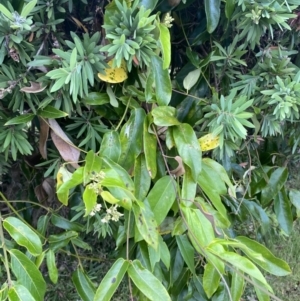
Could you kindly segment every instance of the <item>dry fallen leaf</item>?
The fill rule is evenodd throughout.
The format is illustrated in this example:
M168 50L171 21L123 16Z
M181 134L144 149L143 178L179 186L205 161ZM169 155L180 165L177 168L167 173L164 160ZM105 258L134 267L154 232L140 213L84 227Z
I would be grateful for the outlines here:
M176 176L177 177L183 175L185 173L185 169L183 163L183 162L180 156L176 156L174 159L178 162L178 165L176 169L170 171L171 174Z
M49 124L51 128L51 136L52 140L59 152L62 158L66 161L70 163L73 167L77 168L79 167L78 162L80 154L80 152L78 149L71 141L64 132L56 121L55 119L49 119Z
M42 118L39 117L40 127L39 144L39 150L41 155L43 159L47 159L47 141L49 133L49 126L47 122Z
M19 90L22 91L26 93L38 93L43 91L48 86L41 87L41 84L39 83L34 82L30 81L31 86L29 87L24 87Z

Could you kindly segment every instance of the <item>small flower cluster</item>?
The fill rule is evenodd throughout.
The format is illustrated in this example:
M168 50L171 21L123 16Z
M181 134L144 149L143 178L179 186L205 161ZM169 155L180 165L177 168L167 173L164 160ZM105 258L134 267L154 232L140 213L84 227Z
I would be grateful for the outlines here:
M90 216L94 216L95 214L101 210L102 206L101 204L96 204L93 209L89 214Z
M166 27L170 28L172 27L172 23L174 20L169 13L167 13L164 18L164 22L163 22L166 26Z
M102 181L105 177L105 173L102 171L98 172L100 173L96 173L89 179L94 182L89 184L89 188L93 190L96 194L100 194L102 191L102 187L101 183Z
M111 207L106 210L106 214L107 213L104 218L101 219L102 224L103 223L107 223L111 220L116 221L118 221L120 217L124 215L117 211L117 209L118 205L115 205Z

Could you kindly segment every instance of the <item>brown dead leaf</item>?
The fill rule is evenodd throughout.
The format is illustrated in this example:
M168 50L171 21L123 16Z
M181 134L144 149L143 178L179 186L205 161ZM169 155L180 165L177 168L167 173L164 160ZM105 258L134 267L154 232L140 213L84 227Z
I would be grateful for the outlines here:
M44 190L48 197L48 201L52 201L54 200L56 195L56 191L55 187L56 183L54 179L50 178L45 178L42 184L42 186Z
M78 149L71 141L64 132L56 121L55 119L49 119L48 121L51 128L51 136L52 140L59 152L62 158L66 161L70 163L73 167L77 168L79 167L78 162L80 154L80 152Z
M177 177L183 175L185 173L185 169L183 163L183 162L180 156L176 156L174 159L178 162L178 165L176 169L170 171L171 174L176 176Z
M49 126L47 122L42 118L39 117L40 127L39 144L39 150L41 155L43 159L47 159L47 143L49 132Z
M79 28L81 28L86 32L84 33L88 33L88 29L76 18L72 16L71 17L71 18Z
M46 86L43 87L42 88L40 83L30 81L31 86L29 87L24 87L19 90L22 91L26 93L38 93L43 91L44 89L45 91Z

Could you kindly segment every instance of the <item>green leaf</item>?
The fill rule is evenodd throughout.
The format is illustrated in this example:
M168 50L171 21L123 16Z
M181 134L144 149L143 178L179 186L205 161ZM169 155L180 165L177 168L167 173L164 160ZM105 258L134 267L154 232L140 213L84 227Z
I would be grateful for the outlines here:
M87 275L80 269L77 269L72 275L72 280L76 289L78 294L82 300L83 301L90 301L94 300L95 294L95 289L91 281Z
M12 14L4 5L0 4L0 12L2 12L8 19L13 20L13 18Z
M33 0L31 1L24 6L21 12L20 16L24 17L25 18L27 17L36 5L37 4L37 0Z
M118 163L125 169L128 170L134 165L135 158L139 155L142 150L142 146L143 140L142 141L143 129L143 124L145 116L145 110L141 109L135 109L131 111L131 115L129 119L122 128L120 135L121 149L121 155Z
M197 181L201 171L201 167L202 157L200 146L194 131L192 127L188 124L185 123L174 127L173 132L173 136L178 152L184 163L190 167L192 174L194 180Z
M236 5L235 0L226 0L225 9L225 14L227 19L230 20L233 13Z
M106 274L102 280L97 290L94 298L93 301L109 301L115 292L123 278L129 266L129 262L123 259L124 258L118 258L108 272Z
M209 299L215 293L219 286L220 282L220 274L211 263L207 263L204 270L203 281L203 287Z
M135 162L134 169L134 177L135 193L135 197L139 200L143 200L146 196L149 190L151 184L151 180L146 164L145 156L144 154L140 154L137 158Z
M157 142L155 134L149 133L149 115L145 118L143 126L143 145L146 163L147 169L150 176L153 180L156 176L157 172Z
M183 87L188 91L196 84L201 74L201 69L197 69L188 73L186 77L184 79L183 83Z
M230 287L230 291L232 299L232 301L240 301L244 291L244 278L238 273L234 271L232 274L232 278Z
M158 0L141 0L139 3L141 4L139 5L145 7L145 9L150 9L151 11L154 10L155 6L156 7Z
M83 216L88 216L94 208L97 203L97 195L96 193L90 185L87 185L83 193L83 199L85 206L85 215Z
M239 237L234 238L243 244L249 249L256 254L249 252L247 252L247 249L242 248L246 255L250 257L252 261L261 266L265 270L270 273L277 276L285 276L291 273L291 271L287 263L279 258L274 256L266 247L256 241L250 239L242 236L237 236ZM255 256L257 253L261 255L261 257Z
M105 156L113 161L118 162L119 159L121 154L121 150L120 137L118 132L114 131L110 131L105 133L102 139L99 154L100 152L101 156Z
M220 7L221 1L219 0L206 0L204 1L205 5L205 8L207 24L207 29L208 33L212 33L216 28L219 22L220 16Z
M23 222L17 218L13 217L7 217L3 222L3 226L14 240L15 240L18 245L23 246L34 256L39 256L42 252L42 244L40 239L38 235L30 228Z
M33 114L26 114L18 116L17 116L11 119L4 124L5 126L9 125L20 124L25 124L29 122L33 119L35 115Z
M170 267L170 263L171 259L170 252L166 243L164 242L162 237L160 235L159 238L159 244L160 256L161 260L165 265L168 270Z
M232 252L223 252L216 254L219 257L229 263L234 267L244 272L263 283L264 284L268 287L268 289L272 291L271 287L268 284L266 280L258 268L248 259L236 253Z
M158 24L158 29L159 27L160 34L159 38L162 50L163 69L167 69L170 65L171 61L171 50L170 33L168 28L165 24L159 23Z
M154 218L153 212L151 210L150 205L146 202L135 201L132 205L133 212L135 217L136 225L139 232L145 241L155 249L159 248L158 247L158 241L159 235L157 229L157 224Z
M37 115L44 118L48 118L55 119L64 117L68 116L68 114L49 105L44 108L37 111Z
M300 217L300 192L299 190L291 189L290 189L289 193L289 197L291 202L295 207L297 211L297 217Z
M168 105L171 99L172 91L172 87L170 77L168 70L169 69L163 69L163 64L161 58L155 55L154 55L152 56L151 57L151 69L154 75L155 86L157 103L161 106L165 106Z
M197 182L195 181L194 180L192 176L191 170L189 167L185 167L185 172L183 176L182 187L181 194L182 202L188 207L192 205L196 195L197 186Z
M8 300L11 301L36 301L35 297L34 299L33 297L29 290L24 286L20 284L16 283L14 283L13 286L10 287L8 293ZM0 299L3 300L5 299Z
M58 270L56 266L56 262L55 255L52 249L49 249L46 256L46 260L49 276L50 280L55 284L57 283L58 277Z
M288 198L285 190L284 187L283 187L274 198L274 210L279 224L282 229L285 233L289 235L291 232L293 228L293 217L289 199Z
M110 104L114 107L118 107L119 105L119 103L118 102L115 94L111 87L108 85L107 84L106 91L109 97Z
M154 301L171 301L170 297L164 286L162 285L161 281L156 278L151 272L143 267L140 261L134 260L128 269L128 274L131 279L135 285L149 300Z
M179 125L180 123L175 116L176 114L176 110L174 107L166 106L159 106L161 107L157 107L152 110L151 113L153 117L153 121L155 125L160 126L168 126Z
M88 152L85 159L85 163L83 175L83 184L84 186L88 184L86 183L89 183L91 178L92 177L98 174L101 170L102 163L102 159L97 155L95 154L93 150L92 150Z
M26 287L36 301L44 301L44 296L46 289L46 284L41 273L33 262L19 250L13 249L9 251L11 258L11 268L18 281L18 283Z
M94 92L90 92L90 93L82 99L83 103L87 105L101 105L109 103L110 101L108 96L107 93Z
M279 167L272 173L270 178L266 187L262 189L261 195L261 199L260 200L263 207L267 206L274 198L276 195L281 189L285 183L288 177L288 172L287 168L281 167Z
M176 241L180 251L183 258L190 270L193 274L196 274L195 269L195 265L194 258L195 252L193 247L188 239L188 238L185 234L183 235L177 235L176 237Z
M78 235L78 233L74 231L65 231L65 232L55 235L50 235L48 239L49 240L50 248L54 251L58 250L58 249L63 247L67 245L70 241L72 239L76 238Z
M75 69L77 61L77 48L75 47L72 51L70 58L70 68L71 70ZM72 86L72 85L71 83L71 88ZM74 72L73 74L75 74ZM72 82L72 80L70 81Z
M81 224L76 222L71 222L67 219L61 216L56 214L52 214L51 219L51 223L55 226L62 229L68 230L72 230L78 232L82 232L84 229L84 225Z
M164 176L157 181L154 186L150 191L147 197L148 202L154 215L157 225L161 224L167 215L171 208L176 198L176 184L173 178L169 176Z

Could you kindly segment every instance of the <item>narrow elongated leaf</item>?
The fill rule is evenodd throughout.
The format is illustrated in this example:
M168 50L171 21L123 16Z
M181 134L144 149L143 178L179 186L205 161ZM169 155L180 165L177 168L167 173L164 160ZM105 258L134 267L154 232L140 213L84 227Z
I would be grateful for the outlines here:
M207 263L205 267L203 278L203 286L204 290L209 298L215 293L219 286L220 282L220 274L214 267L211 263Z
M156 160L157 154L157 143L155 134L149 133L149 115L145 118L143 126L143 145L146 163L147 168L150 176L153 180L156 176L157 170L157 158Z
M266 290L268 290L268 287L256 279L252 277L251 276L251 280L255 283L254 286L254 290L255 288L256 295L259 301L270 301L270 297L266 292L261 289L262 288Z
M194 180L197 181L199 174L200 176L201 168L202 156L200 147L197 138L193 129L189 124L180 124L182 125L175 126L173 130L173 136L178 152L184 163L190 167L192 174Z
M216 28L219 22L220 16L220 7L221 1L219 0L206 0L204 1L205 5L205 9L207 22L207 29L208 33L212 33Z
M170 252L166 243L164 242L162 237L160 235L159 240L159 244L160 256L161 260L165 265L168 270L170 268L170 264L171 260Z
M97 195L93 188L89 185L87 185L83 193L83 199L85 206L85 216L89 215L92 211L97 203Z
M102 159L91 150L91 151L88 152L85 159L85 163L83 177L83 184L84 186L90 181L91 177L95 176L96 175L100 172L102 164Z
M15 240L18 245L23 246L34 256L39 256L42 252L42 244L40 239L38 235L30 228L23 222L17 218L13 217L7 217L3 222L3 226L14 240Z
M170 176L166 176L159 179L149 193L147 197L149 204L154 215L154 217L158 225L160 225L167 215L172 206L174 202L176 197L175 182Z
M109 98L107 94L107 93L94 92L90 92L90 93L82 99L83 103L87 105L102 105L110 102Z
M115 292L123 278L124 275L128 269L130 263L122 258L118 258L113 265L102 280L96 292L95 296L93 300L96 301L109 301Z
M30 114L26 114L15 117L11 119L5 123L5 126L9 125L20 124L25 124L29 122L33 119L35 115L31 113Z
M90 301L94 300L95 294L95 289L91 281L87 275L80 269L77 269L72 275L72 280L76 289L78 294L83 301Z
M13 17L12 14L4 5L0 4L0 12L1 12L9 19L13 21Z
M32 0L24 6L22 10L20 16L21 14L21 16L26 18L33 9L37 3L37 0Z
M297 216L300 217L300 192L299 190L291 189L289 193L289 197L291 202L295 207L297 211Z
M137 157L142 150L142 144L143 124L145 116L145 113L143 109L133 109L130 118L122 128L120 135L121 149L121 155L118 163L124 168L128 170L133 167L135 158Z
M171 299L165 288L162 284L160 280L159 280L148 270L143 267L140 261L134 260L128 268L128 274L131 279L139 290L151 301L171 301Z
M167 69L170 65L171 59L171 48L170 33L168 28L165 24L159 23L158 22L158 27L160 32L160 36L159 38L161 46L162 52L163 65L163 69Z
M118 132L114 131L110 131L106 133L105 133L103 137L99 152L101 156L105 156L113 161L118 162L119 159L121 154L121 150L120 137Z
M182 202L188 207L192 205L195 197L196 195L197 183L193 178L191 171L192 170L188 167L186 167L185 170L185 172L183 176L182 188L181 193Z
M144 154L140 154L135 161L134 170L134 177L135 191L135 195L138 200L143 200L146 196L149 190L151 184L151 180L146 164L145 156Z
M235 272L232 273L232 278L231 282L230 291L232 297L232 301L240 301L244 291L244 279L239 273Z
M52 249L49 249L46 256L46 261L49 274L49 277L51 281L55 284L57 283L58 277L58 270L56 266L56 263L55 254Z
M28 289L24 286L20 284L16 283L14 283L12 287L9 288L8 295L8 300L11 301L36 301L33 297Z
M168 105L171 99L172 89L172 87L170 77L168 70L169 69L163 69L163 64L161 58L155 55L154 55L152 56L151 57L151 69L153 73L154 77L156 95L157 103L161 106Z
M193 247L185 234L183 235L177 235L176 237L176 241L178 245L179 249L184 260L192 273L195 274L195 267L194 258L195 252Z
M261 200L260 200L263 207L267 206L270 202L276 195L281 189L287 180L288 174L287 168L279 167L272 173L268 183L266 187L262 189L261 196Z
M9 251L11 258L11 268L19 283L27 288L36 301L44 301L44 296L46 289L46 284L43 278L41 273L36 266L28 257L18 250L13 249Z
M279 224L282 229L285 233L290 234L292 230L293 226L293 217L289 199L288 198L285 190L284 187L283 187L274 198L274 210Z
M159 235L157 229L157 223L155 219L154 220L154 215L152 211L148 202L141 202L137 201L132 204L132 207L135 218L137 228L139 232L145 241L155 249L159 248L158 247L158 239Z
M40 109L37 111L37 115L44 118L50 118L55 119L64 117L68 116L68 114L49 105L48 106L42 109Z
M72 222L65 218L61 216L56 214L52 214L51 219L51 223L55 226L59 228L67 230L71 230L79 232L83 231L84 227L85 226L77 222Z
M54 251L58 250L58 249L63 247L67 245L70 241L72 239L76 238L78 235L78 233L74 231L67 231L60 234L55 235L51 235L49 236L49 240L50 248Z

